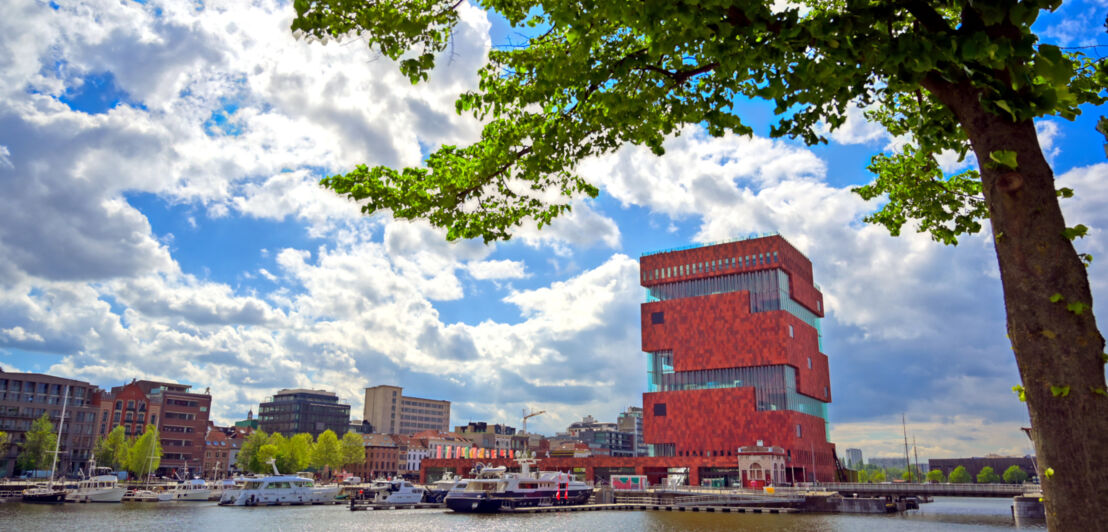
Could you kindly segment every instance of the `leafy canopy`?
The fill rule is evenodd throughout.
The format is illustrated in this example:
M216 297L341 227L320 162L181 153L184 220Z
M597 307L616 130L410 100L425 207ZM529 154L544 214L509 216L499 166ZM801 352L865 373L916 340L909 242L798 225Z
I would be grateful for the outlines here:
M361 435L352 431L347 431L341 440L342 456L343 466L347 465L364 463L365 459L365 444Z
M1017 465L1012 465L1004 471L1002 477L1005 483L1018 484L1022 484L1030 476Z
M108 466L116 470L123 470L127 468L128 459L130 455L129 448L130 443L127 440L124 427L122 425L118 425L111 430L107 436L98 440L93 450L93 455L97 463L104 466Z
M948 480L951 483L969 483L973 481L970 475L966 470L964 466L957 466L950 474Z
M937 469L933 469L926 474L926 480L929 482L943 482L944 476L941 470Z
M160 442L159 430L153 425L147 425L145 432L132 443L128 452L127 469L137 477L141 478L157 470L163 455L163 451Z
M22 449L17 458L17 466L24 471L48 469L51 463L50 453L54 450L57 442L54 426L51 422L48 415L44 414L33 422L30 428L25 434Z
M977 483L997 483L1001 481L1001 477L995 471L991 466L985 466L977 475Z
M1084 102L1100 102L1104 76L1089 59L1040 42L1031 29L1041 10L1056 10L1062 0L991 3L960 1L811 0L779 10L760 0L678 0L667 2L476 0L480 7L497 11L513 25L533 34L523 45L491 50L477 90L461 94L456 109L486 121L480 140L469 146L442 146L427 158L425 166L399 169L360 165L347 174L324 178L324 185L363 204L364 213L387 209L400 218L422 218L447 229L448 238L508 239L512 228L532 219L540 228L565 211L573 198L597 195L598 190L575 172L580 159L614 151L628 142L663 154L663 139L694 123L713 135L753 133L737 113L736 101L759 98L774 103L778 119L770 135L796 137L810 144L822 142L823 126L840 127L850 105L861 105L892 134L911 139L899 153L874 157L875 182L857 190L865 199L888 195L888 203L870 219L897 233L908 219L923 220L920 229L949 244L961 233L980 231L979 219L987 216L976 169L946 177L934 157L947 150L964 157L970 147L965 129L936 95L953 91L976 94L984 110L1014 123L1051 114L1072 120ZM413 83L427 79L459 20L460 1L412 0L295 0L294 32L328 41L360 37L374 50L400 62L400 69ZM986 164L1015 165L1014 152L994 153Z

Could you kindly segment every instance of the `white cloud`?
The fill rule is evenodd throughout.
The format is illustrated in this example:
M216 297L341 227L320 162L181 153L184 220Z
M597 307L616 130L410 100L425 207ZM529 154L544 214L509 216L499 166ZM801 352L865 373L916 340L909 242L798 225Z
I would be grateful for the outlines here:
M828 136L837 143L846 145L855 144L871 144L890 137L886 130L881 124L868 120L864 114L867 109L863 109L855 105L851 105L847 108L846 119L839 127L832 131L828 124L822 124L817 133Z
M466 269L472 277L479 280L502 279L517 279L527 277L526 267L524 263L520 261L506 260L489 260L487 261L477 261L468 263Z

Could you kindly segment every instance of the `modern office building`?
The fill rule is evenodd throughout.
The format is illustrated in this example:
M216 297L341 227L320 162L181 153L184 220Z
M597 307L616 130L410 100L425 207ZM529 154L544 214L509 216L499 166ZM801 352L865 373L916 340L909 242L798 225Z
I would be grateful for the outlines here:
M8 433L10 443L6 453L0 455L0 476L16 473L16 459L22 449L26 431L30 430L32 423L46 412L57 431L64 401L66 406L65 423L62 427L61 448L57 469L62 475L76 475L78 470L86 469L96 438L96 425L99 409L100 389L87 382L42 374L5 372L0 368L0 431ZM49 469L50 464L46 464L44 469Z
M860 469L864 466L863 457L861 449L853 448L848 448L845 452L846 467L852 469Z
M349 430L350 416L350 405L339 403L336 393L323 390L295 389L283 389L259 405L259 429L268 433L278 432L287 438L300 433L310 433L314 439L327 430L331 430L340 438Z
M105 436L117 426L123 426L127 438L141 436L150 424L159 430L163 454L157 473L162 475L179 473L183 476L189 474L199 474L203 469L205 442L211 403L210 393L193 393L190 386L181 384L142 380L134 380L126 385L115 387L101 397L99 433L101 437Z
M450 402L446 401L404 396L401 387L384 385L366 388L363 416L363 420L369 422L377 433L381 433L410 435L427 430L445 432L449 431L450 409Z
M617 427L618 431L632 434L634 438L634 456L643 456L647 455L646 446L643 437L643 411L641 407L629 406L627 410L619 414L617 421Z
M643 396L643 434L653 456L696 457L731 457L743 446L774 446L786 451L784 477L770 481L831 481L834 477L834 446L829 441L827 406L831 399L827 356L821 353L820 320L824 313L821 291L813 284L812 263L781 236L773 235L713 245L693 246L644 254L640 261L640 283L648 290L641 308L642 349L648 357L648 391Z

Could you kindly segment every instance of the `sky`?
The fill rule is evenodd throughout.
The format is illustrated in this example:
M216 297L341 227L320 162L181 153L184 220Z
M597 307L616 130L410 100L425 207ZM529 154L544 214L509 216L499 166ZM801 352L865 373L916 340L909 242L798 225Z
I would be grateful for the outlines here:
M988 230L948 248L908 229L900 238L861 220L880 205L850 192L873 178L865 169L870 156L898 144L858 111L820 147L768 137L772 109L754 101L738 107L755 129L755 136L711 138L693 126L668 141L664 157L633 146L581 163L580 172L600 188L599 198L574 200L572 213L545 228L521 227L507 243L446 242L444 231L381 213L363 217L356 205L319 187L318 179L362 164L415 165L435 146L475 141L482 124L453 110L456 94L474 87L489 48L519 40L502 20L465 3L452 47L427 82L413 87L389 59L374 54L358 39L326 44L298 39L290 33L291 3L267 1L0 1L0 368L80 378L106 388L138 378L181 382L213 394L212 419L230 424L282 387L334 390L359 418L365 386L402 385L407 395L452 400L452 425L481 420L519 425L523 409L546 410L527 427L551 435L586 415L612 421L646 391L645 355L640 350L638 258L648 251L777 231L809 257L824 295L823 349L831 361L831 438L841 449L859 446L868 457L902 453L901 413L924 458L1029 453L1026 408L1010 390L1019 378L1007 340L997 265ZM1096 314L1104 317L1108 254L1108 160L1094 124L1102 109L1089 108L1074 122L1051 118L1038 121L1039 138L1059 182L1077 193L1061 202L1068 224L1091 228L1075 247L1095 257L1089 272ZM1098 53L1108 4L1073 2L1041 18L1036 27L1046 42Z

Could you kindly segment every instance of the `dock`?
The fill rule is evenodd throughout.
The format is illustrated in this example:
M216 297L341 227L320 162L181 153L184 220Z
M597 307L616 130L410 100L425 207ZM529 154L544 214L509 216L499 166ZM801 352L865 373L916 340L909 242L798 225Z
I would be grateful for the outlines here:
M678 505L652 505L642 504L612 503L610 504L597 504L554 506L537 506L517 508L502 508L500 513L510 513L514 514L559 512L594 511L662 511L716 513L738 513L771 514L791 513L797 511L794 507L757 507L735 506L700 506Z
M351 499L349 505L350 511L366 511L389 510L422 509L445 509L445 503L427 503L403 504L375 503L363 500L362 501Z

